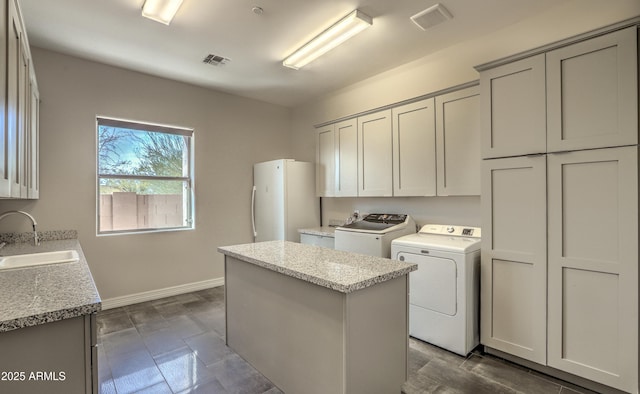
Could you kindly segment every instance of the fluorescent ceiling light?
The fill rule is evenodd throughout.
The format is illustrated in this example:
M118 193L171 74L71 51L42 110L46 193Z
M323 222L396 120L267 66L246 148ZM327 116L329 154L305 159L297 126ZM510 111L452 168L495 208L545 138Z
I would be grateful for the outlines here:
M168 26L182 4L183 0L146 0L142 9L142 16L164 24Z
M298 69L309 63L363 30L372 25L372 18L358 10L354 11L330 27L297 50L283 61L283 65L294 69Z

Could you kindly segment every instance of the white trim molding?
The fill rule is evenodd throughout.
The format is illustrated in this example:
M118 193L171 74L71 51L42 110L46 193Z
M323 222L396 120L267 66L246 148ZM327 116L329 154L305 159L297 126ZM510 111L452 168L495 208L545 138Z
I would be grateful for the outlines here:
M158 299L177 295L192 292L225 285L224 284L224 277L221 277L213 279L170 287L138 293L102 300L102 310L110 309Z

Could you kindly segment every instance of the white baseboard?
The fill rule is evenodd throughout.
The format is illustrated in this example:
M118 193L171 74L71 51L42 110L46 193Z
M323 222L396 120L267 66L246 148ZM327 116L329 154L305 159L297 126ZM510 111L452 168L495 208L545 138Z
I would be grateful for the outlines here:
M197 282L144 292L102 300L102 310L110 309L158 299L177 295L192 292L225 285L224 284L224 277L223 277Z

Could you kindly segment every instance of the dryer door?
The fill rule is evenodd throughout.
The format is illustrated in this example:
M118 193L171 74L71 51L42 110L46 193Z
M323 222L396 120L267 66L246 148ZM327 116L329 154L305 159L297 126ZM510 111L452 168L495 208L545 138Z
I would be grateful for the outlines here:
M455 261L451 259L410 253L405 252L401 252L395 257L399 260L418 264L418 270L410 273L410 304L436 312L452 316L456 315L457 311L457 266Z

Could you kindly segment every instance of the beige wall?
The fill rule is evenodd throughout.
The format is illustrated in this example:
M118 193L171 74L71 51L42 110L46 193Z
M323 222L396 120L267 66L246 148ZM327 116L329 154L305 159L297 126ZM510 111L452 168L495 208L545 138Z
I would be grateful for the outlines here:
M251 242L249 206L253 163L290 156L290 109L175 82L34 48L33 55L41 97L41 188L39 201L0 201L0 212L11 209L23 209L33 213L41 230L77 229L81 243L102 298L106 299L223 277L223 256L216 251L217 246ZM96 115L100 115L190 127L195 128L196 230L188 231L119 236L96 236ZM24 218L11 217L0 222L0 232L28 231ZM216 72L208 68L202 72Z
M640 1L636 0L573 0L498 31L443 50L413 62L403 65L294 108L292 116L292 135L293 151L300 160L315 160L314 125L319 124L434 92L479 79L475 66L564 39L640 15ZM374 210L413 214L419 222L444 221L454 224L480 225L480 197L454 198L439 197L435 198L411 198L361 199L323 198L323 224L336 217L346 217L352 209L359 207L370 212Z

